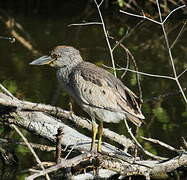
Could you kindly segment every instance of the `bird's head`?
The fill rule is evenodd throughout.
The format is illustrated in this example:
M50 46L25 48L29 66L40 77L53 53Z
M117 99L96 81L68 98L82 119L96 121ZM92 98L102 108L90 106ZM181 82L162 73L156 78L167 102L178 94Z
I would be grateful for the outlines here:
M74 66L81 62L82 60L81 55L80 57L80 52L76 49L70 46L58 46L54 48L49 55L46 55L39 58L35 60L28 64L33 65L49 65L53 67L61 68L69 66Z

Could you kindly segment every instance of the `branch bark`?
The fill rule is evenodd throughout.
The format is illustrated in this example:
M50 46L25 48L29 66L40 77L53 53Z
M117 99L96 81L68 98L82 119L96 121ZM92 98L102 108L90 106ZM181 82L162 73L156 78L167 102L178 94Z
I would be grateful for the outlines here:
M93 158L97 159L98 162L100 162L99 168L103 169L107 169L111 176L118 173L119 174L123 176L141 175L146 177L146 179L152 178L161 179L165 179L169 177L169 173L175 170L180 167L185 166L187 165L187 154L182 154L174 158L167 161L159 161L155 160L153 161L149 160L143 161L138 161L130 162L124 161L101 154L85 153L70 159L66 160L62 160L61 163L58 164L28 177L27 180L29 180L42 176L46 174L57 170L61 168L65 168L69 167L73 168L79 165L83 162L85 163L87 160L87 164L94 160L93 159ZM89 177L89 179L94 179L95 176L94 173L89 173L85 175L85 177ZM103 177L104 178L109 176L106 173L104 177L103 176L101 171L98 175ZM77 178L76 176L72 179L77 179L80 175ZM81 175L82 178L83 176L84 175Z
M140 158L135 158L129 154L122 152L118 150L113 146L104 142L103 147L103 151L108 153L97 154L99 153L89 153L91 138L88 137L80 133L76 130L63 123L63 121L67 121L67 119L75 123L76 121L80 122L84 121L89 125L88 121L68 112L56 107L28 102L19 100L15 98L12 98L4 94L0 93L0 122L10 125L10 124L14 124L20 127L24 128L37 134L54 142L56 141L56 137L57 131L59 127L63 127L63 132L62 145L72 147L82 153L84 153L70 159L64 159L58 164L36 173L28 177L27 179L33 179L35 178L57 170L63 168L79 166L80 163L87 161L92 163L95 158L99 163L96 168L110 170L111 175L111 176L116 173L120 174L124 176L139 175L145 176L147 180L151 177L162 179L167 178L169 173L181 167L185 168L187 165L187 152L185 151L179 155L171 159L165 161L153 160L140 160ZM56 118L41 112L37 112L40 110L49 113L56 117ZM91 176L90 179L94 179L94 173L92 178ZM115 173L111 173L111 169L113 172Z
M18 109L20 111L17 111L17 116L23 117L21 116L28 116L25 118L29 119L32 118L32 119L36 118L41 119L49 119L49 117L46 117L48 115L40 114L36 114L36 112L28 112L28 110L31 111L39 111L47 113L52 115L58 118L58 122L66 121L68 120L74 123L76 126L88 129L90 132L91 130L91 124L88 119L77 116L71 112L67 111L64 110L58 107L36 103L34 103L26 101L21 101L14 98L14 99L8 97L1 93L0 94L0 104L4 106L14 107ZM103 134L103 135L111 140L116 142L122 145L127 149L130 147L134 148L134 143L129 139L122 135L120 135L108 129L104 129ZM18 113L24 113L22 112L26 112L26 114L21 114L21 115ZM37 117L32 117L32 116L36 116ZM38 117L38 116L42 116L40 117L42 118ZM45 116L45 117L41 117L43 116ZM56 129L55 130L57 133Z

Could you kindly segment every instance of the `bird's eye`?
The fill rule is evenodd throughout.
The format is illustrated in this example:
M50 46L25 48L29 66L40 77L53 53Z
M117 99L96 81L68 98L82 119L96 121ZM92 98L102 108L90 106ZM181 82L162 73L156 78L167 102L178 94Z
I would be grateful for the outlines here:
M51 57L54 59L56 59L60 57L58 54L51 54Z

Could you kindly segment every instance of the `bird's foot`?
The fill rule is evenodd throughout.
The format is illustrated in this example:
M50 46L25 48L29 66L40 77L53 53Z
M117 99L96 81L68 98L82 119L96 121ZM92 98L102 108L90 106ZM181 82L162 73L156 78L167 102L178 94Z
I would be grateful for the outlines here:
M97 147L94 145L92 145L90 151L90 152L95 154L96 152L97 154Z
M100 147L98 144L97 151L97 152L101 153L102 151L101 145Z

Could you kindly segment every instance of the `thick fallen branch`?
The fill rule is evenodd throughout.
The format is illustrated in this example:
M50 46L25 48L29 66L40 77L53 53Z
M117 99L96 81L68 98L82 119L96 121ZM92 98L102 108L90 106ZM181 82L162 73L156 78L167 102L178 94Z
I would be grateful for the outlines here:
M130 155L123 153L119 151L114 147L106 143L103 143L103 151L108 153L102 154L97 154L89 153L91 139L65 124L62 122L65 120L73 121L77 126L76 122L86 122L86 124L90 126L88 121L77 116L69 112L56 107L28 102L19 100L15 98L12 98L4 94L0 93L0 103L1 107L0 112L0 122L7 124L14 124L20 127L22 127L37 134L54 142L56 141L57 128L63 127L63 131L62 144L65 146L72 147L72 150L79 150L79 152L84 152L84 153L71 159L64 159L58 164L41 171L35 173L27 179L32 179L52 172L62 168L79 166L84 161L93 162L92 159L97 159L99 163L96 168L110 170L111 176L116 173L120 174L124 176L139 175L145 176L147 180L151 177L163 179L169 176L168 173L172 172L181 167L185 168L187 165L187 155L185 151L179 155L173 158L166 161L150 160L140 160L134 158ZM59 118L51 117L41 112L36 112L40 110L51 114ZM90 179L93 179L90 173ZM33 109L34 111L29 111ZM118 137L122 137L118 135ZM76 175L74 178L76 179Z
M44 145L35 143L30 143L33 148L36 149L47 152L55 151L57 149L53 146ZM25 143L22 141L18 141L13 139L7 138L0 138L0 144L9 144L18 145L27 146L26 143Z
M102 168L106 169L111 170L116 173L111 173L111 176L117 173L119 174L124 176L141 175L146 177L146 179L153 178L165 179L169 177L169 173L175 170L180 167L185 166L187 165L187 154L185 153L178 156L174 158L164 162L155 160L153 161L149 160L143 161L135 161L130 162L124 161L114 158L109 157L102 154L85 153L71 159L65 160L63 160L58 164L39 172L32 175L27 178L27 180L29 180L42 176L46 174L57 170L61 168L65 168L69 167L73 168L79 165L84 162L86 164L90 164L92 163L94 157L100 163L98 167L102 169ZM94 179L94 174L90 173L85 177L88 177L89 175L89 179ZM76 176L72 179L77 179Z
M0 104L4 106L14 107L18 108L19 112L21 110L25 110L38 111L45 112L54 116L61 119L63 122L63 119L68 119L68 120L73 122L76 126L80 127L85 128L91 131L91 123L89 123L89 120L77 116L71 112L61 109L61 108L48 105L41 104L29 102L27 101L22 101L15 99L9 98L3 94L0 94ZM112 140L113 141L118 143L122 145L127 149L130 147L134 147L134 143L129 139L122 135L120 135L108 129L104 129L103 136L104 136Z
M91 138L84 135L80 133L76 130L63 123L63 121L67 121L67 119L72 120L77 126L76 121L79 122L85 121L90 125L88 122L73 114L63 110L61 108L57 108L50 106L38 104L27 102L25 106L24 101L20 101L15 98L11 98L4 94L0 93L0 103L1 107L0 116L0 122L10 125L12 123L16 125L43 137L48 139L53 142L56 142L56 137L57 131L59 127L63 127L63 132L64 134L62 140L62 145L66 146L71 147L80 151L86 151L90 150ZM31 105L36 109L39 108L48 107L48 111L53 110L55 111L51 111L56 115L60 115L61 119L55 118L51 116L45 114L41 112L33 111L28 111ZM132 156L125 153L121 152L111 145L103 142L103 151L110 153L116 152L119 155L125 155L132 158ZM119 134L116 138L118 137L122 138ZM124 139L124 143L125 141L127 139ZM110 132L109 130L106 131ZM8 111L7 108L5 108L8 107Z

